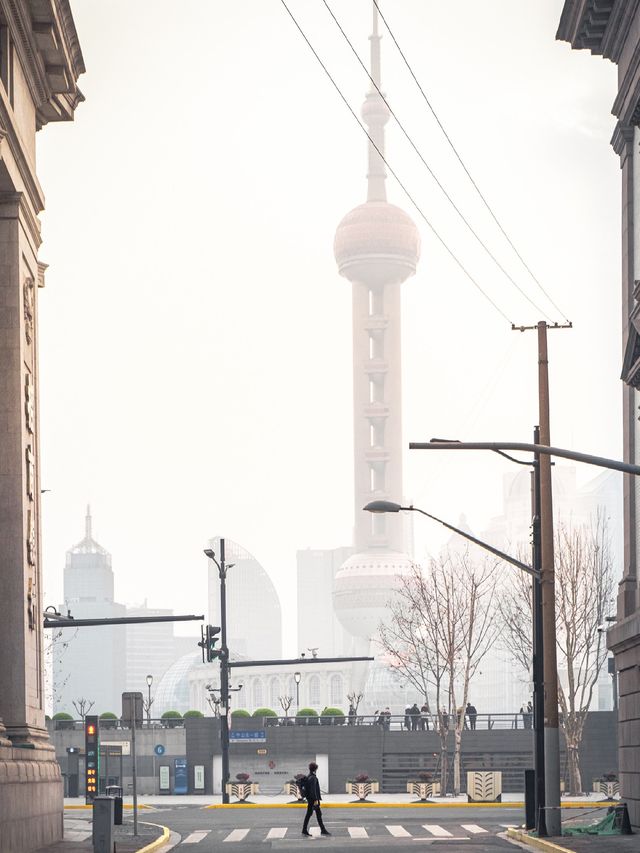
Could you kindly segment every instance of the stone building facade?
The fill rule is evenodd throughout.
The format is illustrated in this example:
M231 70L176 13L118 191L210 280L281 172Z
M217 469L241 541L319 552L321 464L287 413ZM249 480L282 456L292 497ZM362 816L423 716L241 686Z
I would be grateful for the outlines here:
M622 187L622 317L623 358L622 362L624 459L635 464L640 464L640 196L640 0L565 0L556 38L569 42L574 49L588 49L593 54L614 62L618 68L618 90L611 110L618 121L611 143L620 160ZM617 602L617 622L608 633L608 646L614 653L619 685L619 764L622 794L628 804L632 824L640 827L640 595L638 583L638 554L640 550L640 477L624 476L624 564Z
M40 499L38 377L38 291L44 284L46 265L39 260L40 232L39 214L45 205L35 166L36 132L49 122L72 120L77 105L84 99L75 82L85 70L69 0L0 0L0 576L3 584L0 605L0 832L3 849L18 853L44 846L62 836L62 789L59 770L45 727L43 675L43 630L40 543Z

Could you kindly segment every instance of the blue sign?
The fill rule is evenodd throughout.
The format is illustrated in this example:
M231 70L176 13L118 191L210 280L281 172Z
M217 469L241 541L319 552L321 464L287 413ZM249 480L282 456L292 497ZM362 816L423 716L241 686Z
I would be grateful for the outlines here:
M251 730L247 731L239 730L232 730L229 735L229 739L230 743L262 743L266 742L266 734L265 730Z
M186 794L188 789L187 761L186 758L176 758L174 761L174 794Z
M156 755L160 756L164 754L165 753L165 749L164 745L160 744L158 744L154 747L154 751Z

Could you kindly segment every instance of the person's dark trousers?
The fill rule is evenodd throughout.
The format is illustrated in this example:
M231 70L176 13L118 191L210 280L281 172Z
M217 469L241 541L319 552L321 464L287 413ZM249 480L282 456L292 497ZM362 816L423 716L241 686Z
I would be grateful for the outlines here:
M475 730L476 728L476 715L472 713L469 717L470 726L471 730Z
M308 825L314 810L316 815L321 832L325 832L327 831L322 819L321 808L319 804L315 804L311 799L307 803L307 809L304 820L302 833L308 832Z
M411 730L413 731L417 731L418 729L419 721L419 717L415 716L414 716L411 721Z

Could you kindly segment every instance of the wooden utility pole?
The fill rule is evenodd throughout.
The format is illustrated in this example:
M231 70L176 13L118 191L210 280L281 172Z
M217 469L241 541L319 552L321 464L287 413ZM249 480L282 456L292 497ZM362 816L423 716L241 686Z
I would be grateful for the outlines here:
M555 596L554 540L551 465L551 456L539 454L537 458L539 469L540 535L544 698L544 755L546 827L548 836L561 836L560 786L560 762ZM550 408L547 333L548 328L572 328L572 323L561 325L556 323L549 326L543 320L533 327L513 326L516 331L536 330L538 337L539 444L550 446Z

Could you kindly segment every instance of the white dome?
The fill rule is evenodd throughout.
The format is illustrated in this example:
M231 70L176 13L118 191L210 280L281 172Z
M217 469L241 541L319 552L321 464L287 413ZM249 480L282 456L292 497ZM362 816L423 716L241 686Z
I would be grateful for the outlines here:
M333 593L334 607L340 621L347 631L356 637L369 638L377 633L380 623L388 618L389 613L388 606L394 591L398 585L399 577L408 574L414 565L408 555L397 552L372 552L355 554L346 561L335 576Z

